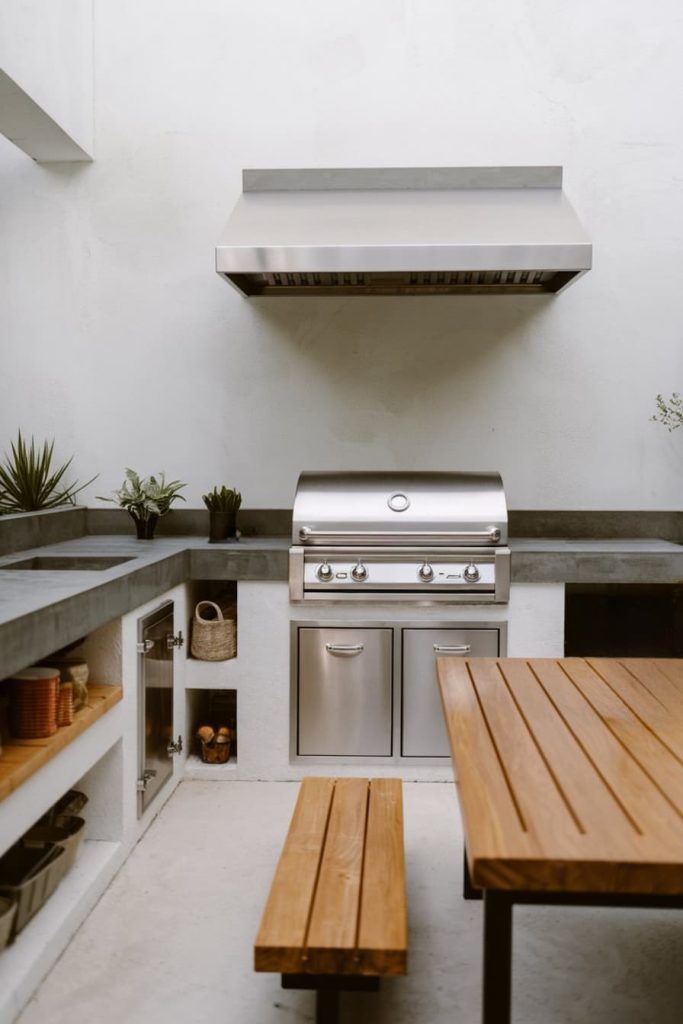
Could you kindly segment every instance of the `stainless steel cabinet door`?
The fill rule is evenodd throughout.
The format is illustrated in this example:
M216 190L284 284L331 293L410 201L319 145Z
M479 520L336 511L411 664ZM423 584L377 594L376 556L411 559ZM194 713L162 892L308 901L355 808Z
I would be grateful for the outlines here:
M167 602L158 609L138 621L139 663L139 750L138 815L139 818L165 783L172 776L173 766L168 746L173 734L173 697L174 669L173 650L168 643L174 632L173 602Z
M388 628L323 628L301 627L298 632L298 755L390 756L392 751L392 630Z
M401 752L403 756L430 756L448 757L450 753L436 674L436 658L440 647L442 652L458 656L497 656L499 652L499 631L495 629L404 629L402 636L403 659L402 666L402 735Z

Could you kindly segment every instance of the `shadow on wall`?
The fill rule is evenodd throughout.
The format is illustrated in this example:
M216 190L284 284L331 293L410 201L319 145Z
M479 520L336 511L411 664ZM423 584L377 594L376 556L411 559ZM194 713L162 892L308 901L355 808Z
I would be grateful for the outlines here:
M337 394L341 391L351 396L360 407L374 406L394 415L426 412L433 403L482 402L482 389L490 385L492 374L500 372L500 356L506 351L527 345L539 338L538 319L547 318L554 300L552 296L493 296L484 301L478 297L311 298L253 299L249 302L256 329L290 348L300 374Z

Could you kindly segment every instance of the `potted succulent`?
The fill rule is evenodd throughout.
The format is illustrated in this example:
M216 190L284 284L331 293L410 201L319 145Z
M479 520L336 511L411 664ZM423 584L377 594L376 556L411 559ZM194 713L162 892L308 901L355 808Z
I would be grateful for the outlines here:
M75 496L97 478L95 477L83 484L67 484L64 478L73 458L58 466L53 464L54 440L37 447L32 436L29 446L19 430L16 443L11 442L11 456L6 455L4 464L0 464L0 513L27 512L55 508L65 505L75 505Z
M168 513L173 502L178 499L185 500L178 492L186 485L178 481L165 482L165 474L161 472L158 478L152 475L143 479L133 470L126 468L126 478L121 488L114 492L114 498L100 496L100 500L113 502L128 512L135 524L138 539L152 539L158 519Z
M215 543L231 539L236 539L236 514L241 504L241 495L239 491L222 485L220 490L216 487L210 492L202 496L204 503L209 511L209 543Z

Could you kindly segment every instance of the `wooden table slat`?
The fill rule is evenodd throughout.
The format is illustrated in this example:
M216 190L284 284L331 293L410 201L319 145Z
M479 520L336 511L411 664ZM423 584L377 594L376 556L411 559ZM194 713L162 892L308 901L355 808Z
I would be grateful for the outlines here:
M681 717L676 714L676 706L669 703L667 694L662 700L662 694L657 692L646 663L637 670L645 680L637 679L634 675L618 662L613 660L589 658L585 660L592 668L645 725L665 743L676 757L683 763L683 737L681 729Z
M577 659L567 663L567 670L575 684L602 719L606 726L617 738L676 810L683 820L683 765L673 754L656 731L643 727L642 722L627 703L621 700L593 669L592 661L586 663Z
M676 697L683 679L683 662L670 660L554 659L460 659L439 657L436 665L457 778L470 869L475 884L492 888L668 894L683 894L683 776L677 752L683 739L683 706ZM515 793L521 817L517 814L511 791Z
M470 674L499 757L523 818L525 828L541 846L545 823L552 817L555 832L561 836L563 842L574 845L580 832L580 827L565 793L563 779L552 774L507 686L496 659L480 658L469 662Z
M676 714L680 714L683 710L683 673L677 676L676 671L669 667L677 663L661 659L619 659L619 663L634 676L639 677L644 673L650 680L650 685L654 690L661 701Z
M437 661L442 701L453 758L456 764L459 783L458 791L463 813L463 823L466 835L468 852L472 850L474 843L483 856L494 858L503 853L510 842L529 856L533 852L529 836L525 831L502 769L471 683L466 662L455 658L439 657Z
M562 718L554 712L554 706L525 660L508 659L500 663L500 669L555 777L562 780L562 788L583 834L596 828L603 829L610 835L622 834L625 821L624 811L611 790L605 783Z
M399 779L373 779L370 787L362 891L357 942L359 960L367 972L380 974L405 974L407 967L407 921L403 829L402 786Z

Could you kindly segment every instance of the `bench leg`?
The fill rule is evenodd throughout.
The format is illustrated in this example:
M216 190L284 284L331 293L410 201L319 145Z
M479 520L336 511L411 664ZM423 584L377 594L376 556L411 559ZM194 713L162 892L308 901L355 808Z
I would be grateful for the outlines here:
M339 991L319 989L316 994L316 1024L338 1024L339 1014Z
M512 901L507 893L500 891L485 890L484 895L483 1005L482 1024L509 1024L511 1011L512 922Z

